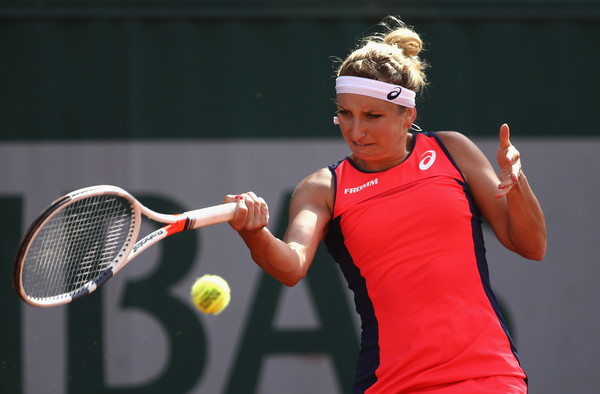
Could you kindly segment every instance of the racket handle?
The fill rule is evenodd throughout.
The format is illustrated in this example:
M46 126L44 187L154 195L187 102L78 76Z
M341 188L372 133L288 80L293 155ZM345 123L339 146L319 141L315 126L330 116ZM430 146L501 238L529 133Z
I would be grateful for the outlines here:
M183 213L189 220L186 230L191 230L219 223L227 222L232 220L237 209L237 203L233 202L190 211Z

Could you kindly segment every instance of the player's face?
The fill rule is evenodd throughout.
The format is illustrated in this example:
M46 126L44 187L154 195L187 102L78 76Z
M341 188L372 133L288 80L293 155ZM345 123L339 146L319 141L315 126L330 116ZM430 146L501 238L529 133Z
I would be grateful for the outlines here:
M414 119L413 114L413 109L403 109L397 105L378 99L355 94L338 94L337 99L339 125L343 136L352 152L352 160L362 169L368 171L381 171L392 167L402 162L408 154L408 144L411 137L407 131Z

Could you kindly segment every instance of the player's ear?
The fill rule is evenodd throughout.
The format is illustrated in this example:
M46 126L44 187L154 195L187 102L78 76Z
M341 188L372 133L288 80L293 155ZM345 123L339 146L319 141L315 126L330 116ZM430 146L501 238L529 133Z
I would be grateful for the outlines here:
M406 127L409 128L412 126L417 116L417 111L416 107L406 107L405 110Z

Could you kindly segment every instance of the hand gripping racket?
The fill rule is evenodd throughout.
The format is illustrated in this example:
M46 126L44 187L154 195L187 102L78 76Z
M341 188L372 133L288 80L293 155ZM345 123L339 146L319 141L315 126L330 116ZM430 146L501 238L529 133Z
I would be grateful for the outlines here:
M32 306L45 307L61 305L91 293L147 248L170 235L183 231L232 220L237 207L235 202L191 211L176 215L170 215L157 213L144 206L125 190L115 186L101 185L76 190L58 199L39 215L26 232L18 248L13 271L13 285L19 297ZM168 224L136 242L140 231L142 214L152 220Z

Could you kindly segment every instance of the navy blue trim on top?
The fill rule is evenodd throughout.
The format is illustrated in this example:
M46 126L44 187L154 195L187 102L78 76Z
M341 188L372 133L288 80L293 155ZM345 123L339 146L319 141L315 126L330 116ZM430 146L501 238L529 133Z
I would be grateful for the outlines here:
M502 315L497 298L492 288L489 276L489 271L483 234L481 214L474 200L469 186L462 172L445 146L437 134L433 132L428 132L424 134L434 137L445 154L461 175L462 181L456 180L462 187L466 198L469 204L470 211L472 215L471 224L474 247L479 274L485 293L510 344L512 352L520 365L520 357L514 342L509 332L508 327ZM528 379L525 379L526 384Z
M471 221L474 245L478 269L480 277L484 290L500 324L510 344L511 350L520 365L521 363L519 353L511 336L507 325L502 315L498 301L492 288L489 276L489 270L486 255L486 251L484 243L483 233L480 216L477 214L478 210L469 190L468 185L461 183L465 191L465 194L469 203L470 209L473 213ZM526 377L525 381L526 385L528 381Z
M461 175L462 180L466 185L466 180L464 177L464 175L459 167L456 163L446 147L438 135L434 132L426 132L425 135L432 137L434 137L440 147L446 155L446 156L452 164L458 171Z
M335 206L337 198L337 191L338 181L336 171L336 169L344 160L349 159L349 156L345 158L337 162L337 163L333 165L329 165L328 167L332 174L333 182L333 201L331 213L332 218L333 218L335 210Z
M380 363L380 352L378 330L378 324L373 305L368 293L366 282L359 269L355 264L350 253L346 247L344 237L340 225L341 215L331 222L324 241L330 254L338 264L348 284L348 288L353 291L356 309L361 319L361 347L358 359L353 390L355 394L362 394L378 380L375 373Z

